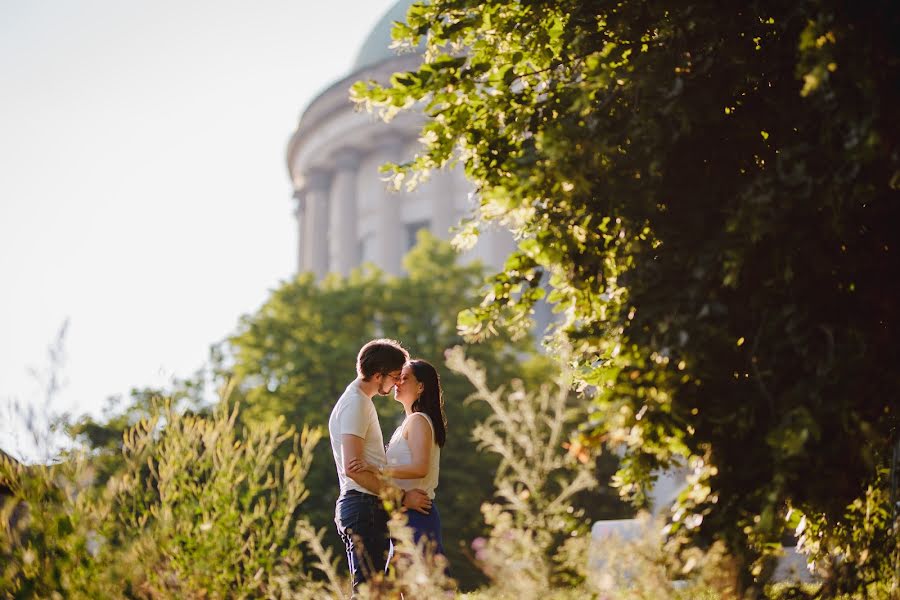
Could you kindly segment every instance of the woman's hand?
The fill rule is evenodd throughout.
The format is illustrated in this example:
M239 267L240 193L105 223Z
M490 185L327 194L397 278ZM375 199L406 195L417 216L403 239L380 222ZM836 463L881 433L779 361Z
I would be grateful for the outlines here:
M405 509L414 510L423 514L429 514L432 505L432 501L429 497L426 492L420 489L411 489L404 493L401 504Z
M381 472L376 466L369 463L361 458L355 458L348 464L348 472L353 473L358 473L367 471L377 475Z

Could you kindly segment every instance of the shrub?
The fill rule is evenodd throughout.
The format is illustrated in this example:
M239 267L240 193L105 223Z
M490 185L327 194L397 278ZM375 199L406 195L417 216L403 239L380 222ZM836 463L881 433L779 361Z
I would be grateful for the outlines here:
M330 553L322 547L321 536L303 516L301 504L309 493L304 483L314 447L321 437L319 430L285 430L279 422L236 429L237 408L224 406L206 417L181 414L164 405L125 433L123 449L124 467L102 487L93 486L90 462L82 453L68 456L54 464L29 467L0 458L0 477L11 493L3 507L0 584L4 597L145 598L309 598L341 594L341 585ZM293 447L284 460L277 459L277 450L288 443Z

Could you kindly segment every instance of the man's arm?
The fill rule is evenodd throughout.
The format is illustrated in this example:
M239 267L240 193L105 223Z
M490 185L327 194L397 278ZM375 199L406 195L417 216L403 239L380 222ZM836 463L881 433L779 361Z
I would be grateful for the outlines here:
M371 492L378 495L388 489L393 489L399 494L400 490L381 478L379 474L367 470L352 472L349 467L350 463L356 459L363 460L363 438L352 434L342 434L341 440L342 448L342 467L347 476L360 485ZM422 490L414 489L403 493L401 503L404 507L426 514L429 512L432 502L426 493Z
M352 472L350 467L351 462L355 459L363 459L364 440L360 437L352 434L341 434L343 469L345 474L355 482L376 495L381 493L384 487L384 483L377 474L369 471L364 471Z

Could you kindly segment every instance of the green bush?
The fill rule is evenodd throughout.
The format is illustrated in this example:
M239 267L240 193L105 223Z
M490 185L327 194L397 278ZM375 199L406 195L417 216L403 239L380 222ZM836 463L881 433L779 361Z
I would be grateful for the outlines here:
M532 391L516 381L495 390L489 389L484 372L457 347L448 354L448 368L465 376L476 390L468 400L489 405L492 414L472 432L480 448L501 457L495 479L496 497L481 506L490 534L474 542L475 558L491 580L490 586L468 598L561 599L587 598L676 600L732 598L734 571L720 543L704 553L698 549L680 550L673 539L664 538L661 525L643 517L643 534L632 542L614 538L596 543L588 532L591 522L574 504L575 497L582 492L594 493L598 487L593 464L577 445L570 442L585 419L586 407L570 395L570 381L565 373Z
M322 532L316 531L305 518L301 505L309 493L304 481L320 431L305 429L299 434L277 422L236 429L237 407L217 409L208 417L181 414L164 405L126 432L123 447L124 466L102 486L93 485L89 456L71 455L52 465L27 467L5 458L0 461L0 477L11 493L4 503L0 585L4 597L143 598L301 598L340 594L341 585L330 554L321 545ZM286 459L278 459L277 451L290 444Z
M109 561L107 553L99 551L100 542L98 533L105 516L109 514L108 504L96 496L92 488L93 470L84 455L74 455L54 464L26 466L3 454L0 458L0 483L7 493L0 498L0 598L116 597L121 595L122 589L117 580L118 570L128 564Z

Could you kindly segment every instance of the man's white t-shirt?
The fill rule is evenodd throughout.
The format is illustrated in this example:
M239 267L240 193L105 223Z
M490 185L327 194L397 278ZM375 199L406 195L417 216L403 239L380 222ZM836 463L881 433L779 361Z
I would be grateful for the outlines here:
M383 467L386 463L386 459L382 433L375 406L372 400L361 391L360 386L362 382L359 378L350 383L333 408L329 420L329 434L340 485L340 491L355 490L371 494L372 492L359 485L345 474L343 466L342 434L350 434L363 438L363 458L372 465Z

